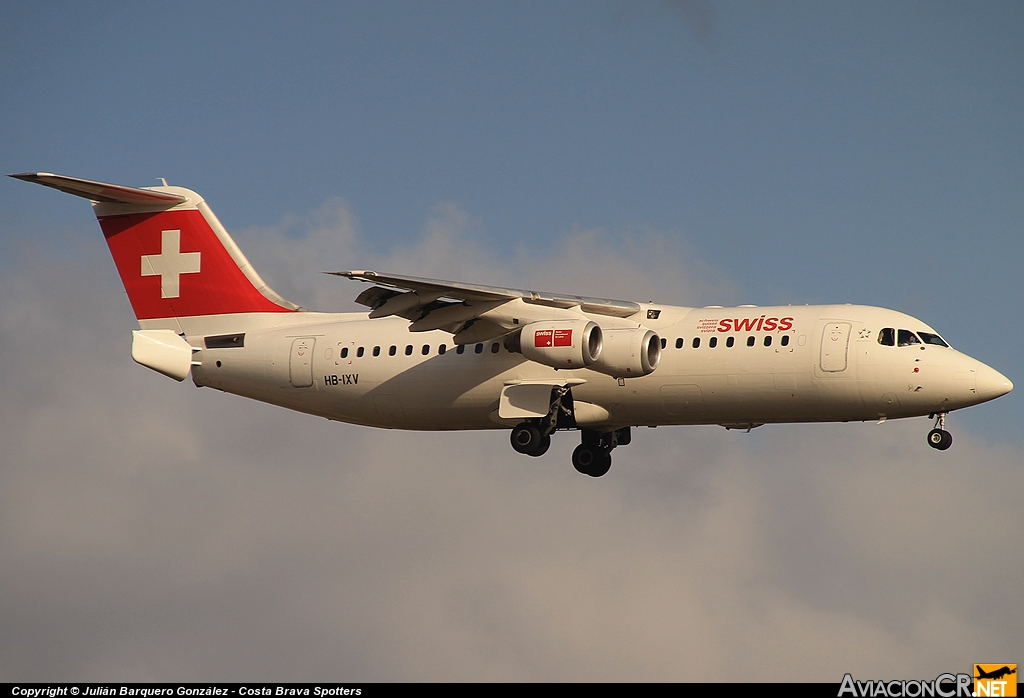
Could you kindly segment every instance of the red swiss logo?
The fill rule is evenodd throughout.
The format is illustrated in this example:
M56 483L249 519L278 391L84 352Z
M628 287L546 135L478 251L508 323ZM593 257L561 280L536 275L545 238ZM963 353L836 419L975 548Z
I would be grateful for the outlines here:
M534 337L535 341L535 347L539 348L572 346L572 329L556 329L554 330L537 330Z

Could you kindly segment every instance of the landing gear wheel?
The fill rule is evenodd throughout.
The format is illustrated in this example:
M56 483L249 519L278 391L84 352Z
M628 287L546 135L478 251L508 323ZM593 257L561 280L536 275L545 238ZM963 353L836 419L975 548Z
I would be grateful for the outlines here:
M510 439L513 449L522 454L529 455L540 455L547 449L550 444L550 437L542 437L539 428L532 424L527 422L523 422L516 426L511 433Z
M953 438L951 433L942 429L934 429L929 432L927 439L930 446L938 450L947 450L952 444Z
M543 435L536 449L526 454L533 457L542 456L549 448L551 443L551 439L550 435Z
M600 477L608 473L612 464L612 457L610 453L602 453L588 474L592 477Z
M609 470L611 466L611 455L606 451L580 444L573 452L572 457L572 462L575 469L581 473L593 477L600 477L606 474Z

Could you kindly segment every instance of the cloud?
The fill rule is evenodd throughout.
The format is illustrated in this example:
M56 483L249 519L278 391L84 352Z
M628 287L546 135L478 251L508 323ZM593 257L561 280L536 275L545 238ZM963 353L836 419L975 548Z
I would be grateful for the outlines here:
M267 282L287 299L317 310L359 310L351 301L364 288L359 283L344 281L315 272L357 268L545 291L695 305L736 301L740 290L727 274L694 259L682 231L662 232L643 227L617 231L578 228L553 236L549 247L521 247L513 253L499 253L489 244L485 224L451 203L440 203L432 209L419 239L382 255L364 243L357 219L345 201L335 197L307 216L288 215L275 225L241 231L235 238Z
M80 238L59 232L24 247L0 280L0 345L7 360L0 376L0 555L0 680L380 680L839 680L847 670L859 678L923 678L1022 653L1024 618L1015 594L1024 566L1017 539L1022 453L957 430L954 449L938 454L924 444L924 420L862 425L765 426L746 435L714 427L639 429L602 480L578 476L568 463L574 435L558 434L547 456L533 460L512 453L505 432L426 434L384 431L343 425L168 380L130 362L131 312L96 230L85 224L75 254L56 257L49 253ZM501 257L488 245L484 223L451 205L440 205L429 215L422 239L385 257L367 254L357 220L344 202L335 199L313 214L235 236L270 285L298 302L327 309L355 296L361 285L321 276L327 256L357 266L591 294L684 301L735 293L728 278L690 258L680 233L574 230L548 248Z

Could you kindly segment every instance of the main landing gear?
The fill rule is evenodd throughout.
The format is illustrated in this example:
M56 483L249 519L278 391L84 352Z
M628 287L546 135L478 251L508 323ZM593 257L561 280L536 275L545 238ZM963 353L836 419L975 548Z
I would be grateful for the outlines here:
M578 472L593 477L601 477L608 472L612 463L611 452L617 445L628 445L631 439L631 432L629 426L619 430L607 432L600 432L589 430L581 430L581 444L573 451L572 458L573 465Z
M553 388L549 412L543 417L529 419L518 424L511 432L510 441L514 450L527 456L537 457L546 453L550 446L552 433L557 429L577 428L570 389L566 386ZM631 439L630 427L625 427L617 430L603 432L581 428L581 443L572 453L572 464L578 472L594 477L604 476L611 467L611 450L620 445L627 445Z
M572 417L572 411L570 407L565 405L563 401L571 405L570 387L553 388L549 411L546 416L521 422L511 431L510 440L513 449L519 453L534 457L538 457L544 454L550 446L550 435L558 428L560 420L564 422Z
M945 430L945 419L946 413L937 413L934 427L928 434L927 439L930 446L938 450L947 450L952 445L953 439L952 434Z
M512 430L510 441L513 448L519 453L535 457L543 455L550 446L550 434L543 434L537 425L527 422L522 422Z
M601 432L585 429L581 431L581 444L573 451L572 458L573 467L579 472L592 477L601 477L609 471L612 463L611 451L619 445L627 445L631 439L631 430L629 426L615 431ZM551 441L550 434L545 434L537 424L523 421L512 430L510 441L514 450L520 453L535 457L543 455L549 449Z

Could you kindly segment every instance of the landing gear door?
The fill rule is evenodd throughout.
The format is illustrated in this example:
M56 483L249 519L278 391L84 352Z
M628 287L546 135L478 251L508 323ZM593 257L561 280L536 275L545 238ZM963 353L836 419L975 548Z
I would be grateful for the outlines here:
M500 397L498 414L501 419L515 419L538 418L547 416L550 410L553 385L547 384L520 384L518 385L508 385L503 388Z
M851 324L844 322L825 323L822 334L820 358L820 367L823 372L841 372L846 370L848 362L848 347L851 329Z
M291 384L297 388L311 387L313 383L313 373L312 360L315 343L315 338L311 337L293 339L291 347L289 366Z

